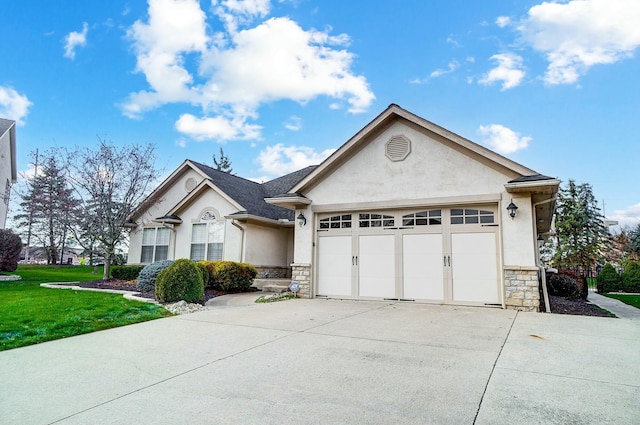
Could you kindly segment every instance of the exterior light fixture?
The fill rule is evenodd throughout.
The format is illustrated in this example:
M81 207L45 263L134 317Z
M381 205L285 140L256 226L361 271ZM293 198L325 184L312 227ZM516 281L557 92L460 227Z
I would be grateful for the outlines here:
M509 214L512 219L516 216L518 208L513 202L513 200L512 199L510 203L506 208L509 212Z
M302 227L306 225L307 220L305 216L304 216L302 212L299 212L301 213L297 216L297 220L300 227Z
M539 234L537 239L538 249L541 249L545 242L543 236L540 234Z

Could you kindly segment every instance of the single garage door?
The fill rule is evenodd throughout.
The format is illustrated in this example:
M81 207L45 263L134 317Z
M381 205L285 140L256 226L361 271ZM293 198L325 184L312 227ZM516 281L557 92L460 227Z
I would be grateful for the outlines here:
M319 217L317 228L316 296L362 299L394 299L453 304L500 305L497 245L497 224L495 220L495 207L469 208L425 209L413 211L362 212L347 214L326 214Z

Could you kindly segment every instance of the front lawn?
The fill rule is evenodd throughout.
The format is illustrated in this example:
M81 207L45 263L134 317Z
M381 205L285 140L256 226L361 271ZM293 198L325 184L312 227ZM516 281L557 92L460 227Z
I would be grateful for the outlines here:
M155 304L126 300L122 295L83 291L41 288L38 284L49 282L71 282L95 280L102 278L102 270L98 269L98 274L92 274L93 267L75 266L56 266L20 265L15 273L23 278L19 281L0 281L0 351L105 329L146 321L172 315L165 309Z
M604 295L611 298L617 299L627 304L640 309L640 294L629 295L625 294L607 293L603 294Z

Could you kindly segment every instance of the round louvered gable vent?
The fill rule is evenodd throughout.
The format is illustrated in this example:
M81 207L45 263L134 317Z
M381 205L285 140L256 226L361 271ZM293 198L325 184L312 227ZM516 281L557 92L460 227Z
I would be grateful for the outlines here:
M185 183L185 188L187 192L189 192L193 190L196 186L197 182L196 182L195 178L191 177L187 179Z
M385 146L385 153L388 158L392 161L401 161L405 159L411 152L411 144L410 140L403 135L396 135L391 137Z

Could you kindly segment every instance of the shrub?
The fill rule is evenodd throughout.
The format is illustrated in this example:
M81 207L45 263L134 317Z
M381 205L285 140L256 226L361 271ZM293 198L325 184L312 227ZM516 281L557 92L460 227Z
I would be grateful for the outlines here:
M204 289L202 276L201 272L194 262L188 259L178 259L160 273L157 277L155 285L155 291L156 299L161 302L174 302L182 300L191 303L201 301L204 295Z
M581 297L578 281L569 275L559 273L551 276L548 282L548 287L550 295L576 299Z
M140 271L136 285L137 290L144 292L149 292L154 290L155 286L156 279L159 273L173 263L173 260L163 260L147 265Z
M21 238L10 230L6 229L0 229L0 271L14 272L17 268L18 262L20 259L20 255L22 248L22 243Z
M229 293L245 292L249 290L257 274L256 268L249 264L230 261L208 261L205 265L210 275L210 279L209 286L214 289Z
M117 279L128 281L131 281L137 279L139 274L145 266L139 266L129 265L127 266L113 266L111 269L111 277Z
M622 290L622 281L621 277L617 272L613 265L607 263L600 272L597 277L597 290L599 293L612 292L616 292Z
M588 296L588 283L586 277L579 275L574 271L565 269L562 269L558 271L559 276L560 275L566 276L576 281L577 287L577 296L573 298L581 298L586 300Z
M640 292L640 262L636 261L628 263L623 272L621 276L622 282L622 287L623 291L628 292Z
M209 284L210 278L209 270L206 266L205 261L199 261L195 263L197 267L201 273L204 287L207 288Z

